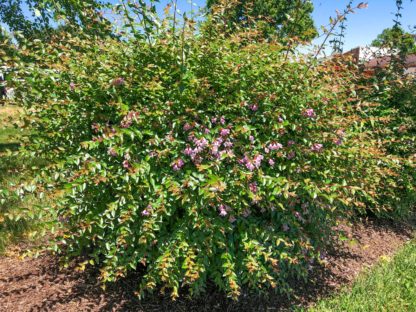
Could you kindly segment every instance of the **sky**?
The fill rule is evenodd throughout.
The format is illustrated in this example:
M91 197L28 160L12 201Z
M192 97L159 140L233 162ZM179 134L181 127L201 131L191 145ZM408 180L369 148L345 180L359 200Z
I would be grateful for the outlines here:
M395 0L367 0L368 8L359 10L354 14L348 16L347 27L344 50L344 52L358 46L369 45L382 31L384 29L393 25L393 21L396 10ZM316 26L327 25L329 16L334 16L336 9L342 11L348 3L347 0L313 0L315 8L313 16ZM404 7L403 16L401 20L402 27L408 30L416 25L416 1L404 0Z

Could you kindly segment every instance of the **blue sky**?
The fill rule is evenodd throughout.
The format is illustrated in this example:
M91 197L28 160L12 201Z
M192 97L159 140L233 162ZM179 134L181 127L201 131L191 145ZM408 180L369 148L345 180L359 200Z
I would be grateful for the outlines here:
M369 8L358 11L354 14L348 16L348 25L345 41L345 51L357 46L370 44L373 39L384 29L393 25L393 21L396 8L394 0L367 0ZM348 2L345 0L314 0L315 10L313 16L317 26L328 24L328 20L329 16L334 15L335 9L343 10ZM404 6L405 8L401 22L403 27L407 29L416 25L416 1L404 0ZM361 2L356 0L356 3Z

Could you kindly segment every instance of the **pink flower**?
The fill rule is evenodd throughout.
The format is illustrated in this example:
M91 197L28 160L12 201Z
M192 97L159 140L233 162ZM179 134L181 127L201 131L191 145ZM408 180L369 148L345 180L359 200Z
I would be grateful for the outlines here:
M293 140L289 140L287 144L289 147L295 145L295 142Z
M124 160L122 164L125 169L129 169L130 168L130 164L128 160Z
M185 163L184 162L180 157L178 160L173 163L172 167L174 171L178 171L183 167Z
M287 158L287 159L291 160L292 159L296 156L296 153L293 151L292 151L288 153Z
M218 155L219 150L218 146L214 145L213 146L211 149L211 154L216 157L218 158L219 154Z
M229 220L230 223L234 223L236 220L237 219L233 216L231 216L230 215Z
M249 139L252 144L255 140L254 136L250 135L249 138Z
M334 144L339 146L340 145L342 144L342 139L341 138L337 138L333 140L333 142Z
M120 77L115 79L110 83L114 86L120 86L124 84L125 82L124 78L122 78Z
M270 149L266 147L264 150L267 155L270 151Z
M151 205L148 205L146 209L144 209L141 213L141 215L146 217L150 215L150 211L148 210L151 210L152 206L151 208Z
M301 214L300 213L296 211L294 214L295 216L298 220L303 222L304 221L305 221Z
M290 231L289 230L290 228L289 227L286 223L282 225L282 228L284 232Z
M257 193L258 189L257 187L257 183L255 182L253 182L249 184L249 188L252 193Z
M253 163L249 162L248 161L245 165L248 170L252 171L256 168Z
M183 129L184 131L188 131L192 129L192 126L188 123L187 123L183 126Z
M239 160L239 163L245 165L246 168L250 171L256 170L255 169L256 167L250 159L246 156L244 156L244 158Z
M194 152L192 148L188 146L189 147L185 148L184 153L185 155L189 156L193 154Z
M208 145L208 141L204 138L199 139L199 140L197 139L193 142L198 146L196 147L204 148Z
M269 159L268 164L269 162L269 165L273 167L275 165L275 161L273 159Z
M73 91L75 91L75 87L76 87L74 82L71 82L69 86L70 86L70 90Z
M313 109L311 108L307 108L309 109L306 109L303 113L304 116L310 118L315 118L316 116L316 115Z
M247 156L244 156L244 158L238 160L239 163L241 164L245 164L249 161Z
M268 144L270 145L268 146L270 150L278 150L284 147L283 146L283 145L279 143L270 143L272 144Z
M278 118L278 122L281 123L285 122L284 121L284 119L283 118L279 116Z
M220 131L220 135L224 137L229 135L230 133L230 129L221 129Z
M224 145L226 148L230 148L233 147L233 143L231 141L227 140L224 144Z
M209 134L210 133L210 129L206 128L205 127L204 132L205 134Z
M218 154L219 148L223 142L223 139L220 137L213 141L212 145L211 154L215 156L219 156L216 154Z
M258 106L259 105L253 104L249 106L249 109L254 112L258 110Z
M211 119L211 123L216 124L217 122L217 117L212 117Z
M188 146L183 152L186 156L190 156L195 155L195 154L194 150L190 147Z
M262 165L261 164L262 160L263 162L264 156L262 155L256 155L253 160L254 160L254 163L257 169L258 168Z
M311 148L311 151L316 152L320 152L322 150L323 146L322 144L318 143L314 143Z
M224 116L221 116L220 121L221 124L224 125L226 121Z
M226 206L222 204L219 207L219 212L220 216L224 217L228 214L227 211L228 209L229 211L229 207Z
M107 152L108 154L109 155L114 157L117 156L117 153L114 148L109 148Z
M219 212L220 216L224 217L227 216L228 213L226 213L228 212L224 210L220 210L220 214Z

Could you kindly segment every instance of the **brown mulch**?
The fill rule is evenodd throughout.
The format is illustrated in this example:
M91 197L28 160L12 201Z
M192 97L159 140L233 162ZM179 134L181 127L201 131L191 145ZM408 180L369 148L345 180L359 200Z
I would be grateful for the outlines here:
M321 298L329 295L341 287L350 285L359 272L375 263L382 256L389 256L413 236L414 226L382 221L367 221L358 225L340 227L346 234L348 238L333 250L328 252L325 260L326 264L313 269L310 280L306 283L298 282L294 285L295 293L291 299L275 295L264 297L243 294L238 302L232 302L217 292L208 292L200 298L195 300L182 299L172 302L168 296L156 295L140 302L134 294L139 280L139 276L133 276L115 284L103 291L97 281L97 271L78 272L72 268L60 269L56 258L49 256L43 256L37 259L30 259L20 260L16 257L0 257L0 311L14 312L23 311L130 311L199 311L287 311L297 306L307 306Z

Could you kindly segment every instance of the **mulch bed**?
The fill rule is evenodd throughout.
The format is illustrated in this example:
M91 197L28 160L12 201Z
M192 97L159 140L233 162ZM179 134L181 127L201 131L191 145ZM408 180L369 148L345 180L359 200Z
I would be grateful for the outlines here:
M325 260L326 264L313 269L310 280L306 283L298 282L294 285L295 292L291 299L275 295L264 296L250 295L243 294L238 302L232 302L216 291L208 292L197 300L180 299L172 303L168 296L156 295L140 302L134 294L140 276L133 276L108 287L106 291L102 290L97 280L97 271L77 272L74 268L60 269L56 258L46 255L36 259L30 259L20 260L16 257L0 257L0 311L10 312L27 311L137 311L199 311L288 311L297 306L305 307L312 304L321 298L332 294L341 287L350 285L359 272L377 262L381 256L390 256L408 240L412 238L414 227L408 224L399 224L386 221L368 221L352 226L341 226L349 239L344 241L328 253Z

